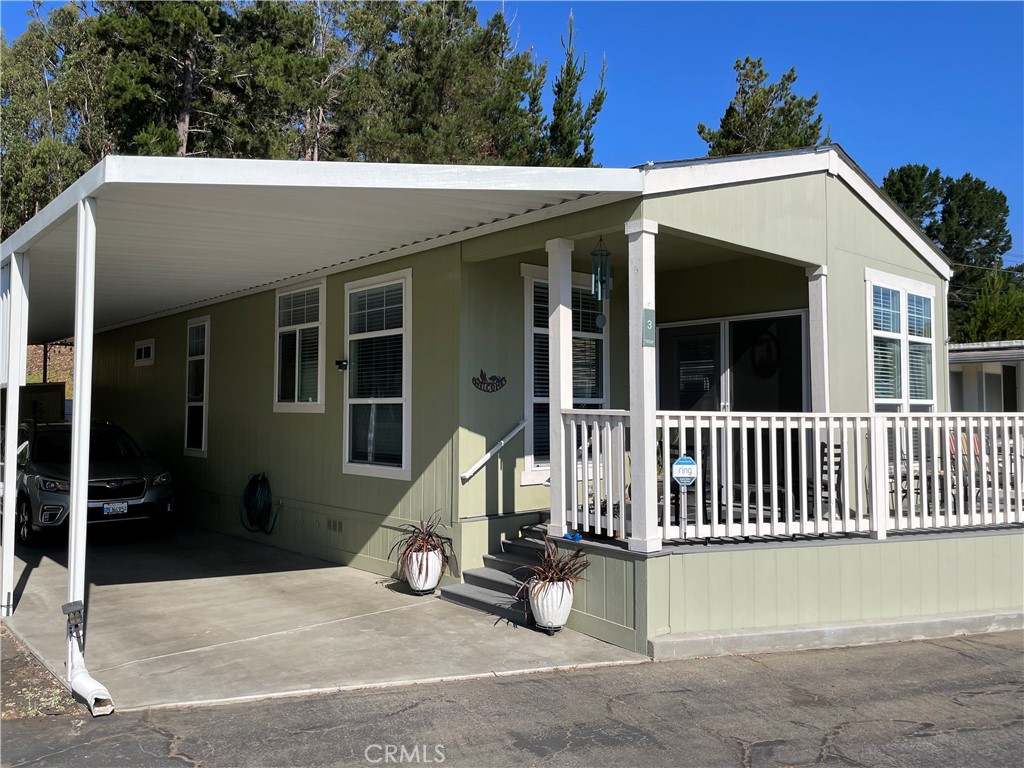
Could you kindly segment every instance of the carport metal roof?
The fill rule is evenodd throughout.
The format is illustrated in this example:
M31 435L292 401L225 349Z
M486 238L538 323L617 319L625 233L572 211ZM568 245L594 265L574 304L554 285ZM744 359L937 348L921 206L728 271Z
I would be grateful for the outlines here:
M28 253L30 260L28 342L37 343L68 337L74 334L76 206L84 198L96 199L95 328L102 330L330 270L355 262L382 260L539 219L642 195L643 175L639 169L586 169L410 165L108 156L2 244L0 254Z

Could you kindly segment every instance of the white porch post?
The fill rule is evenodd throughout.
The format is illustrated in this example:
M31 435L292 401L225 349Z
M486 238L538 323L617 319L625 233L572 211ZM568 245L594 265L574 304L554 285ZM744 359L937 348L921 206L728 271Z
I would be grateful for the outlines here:
M96 204L93 198L78 201L77 222L74 374L75 387L72 426L72 461L70 471L70 500L68 566L68 602L85 601L85 582L88 478L89 468L95 280L96 226L95 218ZM72 669L72 651L77 641L68 637L68 674Z
M830 411L828 360L827 280L827 266L806 268L808 283L808 312L810 388L811 410L817 413L824 413Z
M3 595L2 616L9 616L13 614L14 564L17 491L17 458L20 403L20 387L25 383L27 343L28 294L29 260L23 253L13 253L6 266L6 306L4 310L6 326L5 352L7 395L5 420L6 436L4 449L3 498L3 547L1 580Z
M572 481L572 474L567 471L568 465L562 411L572 409L572 276L571 263L574 241L560 238L547 241L546 248L548 256L549 352L549 420L550 454L550 493L551 515L547 533L554 537L562 537L567 531L567 484Z
M655 412L656 408L655 289L654 265L657 222L645 220L627 222L625 229L628 243L629 377L631 476L631 530L628 541L629 550L641 552L654 552L661 550L662 542L657 520L656 445Z

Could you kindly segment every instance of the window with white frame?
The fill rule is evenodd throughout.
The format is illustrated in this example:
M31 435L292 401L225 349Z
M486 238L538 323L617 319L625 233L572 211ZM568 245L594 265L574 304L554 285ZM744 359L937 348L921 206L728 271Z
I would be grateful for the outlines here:
M871 320L871 351L869 363L874 409L878 411L934 411L936 402L934 362L935 358L934 319L935 289L930 285L871 270L866 270Z
M276 293L276 320L275 383L274 410L280 412L323 412L324 372L324 301L325 285L322 281L314 285L309 285L296 289L282 289Z
M205 457L207 450L209 359L209 341L210 322L207 316L189 321L187 327L186 384L186 402L184 451L186 455Z
M411 415L410 410L411 374L411 325L410 300L411 270L351 283L346 286L346 342L349 363L346 393L345 471L349 473L406 480L410 479Z
M153 365L154 359L155 342L154 338L135 342L134 361L135 367L149 366Z
M550 457L549 326L549 294L547 281L535 275L545 272L539 268L531 269L525 264L523 270L526 281L526 322L527 342L525 346L526 396L527 417L526 438L527 454L523 482L527 484L544 482L548 477ZM573 408L602 408L607 406L607 341L609 328L605 316L606 306L591 294L587 276L574 273L572 291L572 365Z

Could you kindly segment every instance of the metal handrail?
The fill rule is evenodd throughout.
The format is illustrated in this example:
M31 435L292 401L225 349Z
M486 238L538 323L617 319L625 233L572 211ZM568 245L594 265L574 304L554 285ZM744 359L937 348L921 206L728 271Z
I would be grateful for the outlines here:
M504 437L497 443L475 464L468 470L460 476L461 481L464 485L469 480L492 458L496 455L505 444L526 427L526 420L522 420Z

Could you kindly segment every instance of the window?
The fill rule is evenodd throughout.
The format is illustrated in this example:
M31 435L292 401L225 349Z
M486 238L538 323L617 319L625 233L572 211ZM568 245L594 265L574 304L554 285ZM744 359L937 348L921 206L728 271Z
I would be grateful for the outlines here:
M346 410L345 469L347 473L407 480L411 478L410 465L411 428L410 418L411 366L410 290L411 270L355 282L346 285L346 342L349 363L346 392Z
M549 299L545 269L523 264L522 271L526 279L526 327L527 341L525 354L527 427L526 432L527 457L522 480L524 484L537 484L548 480L550 455L549 331L548 327ZM607 405L607 342L608 326L606 318L597 319L607 311L606 303L597 301L589 290L589 276L574 273L572 292L572 375L574 408L601 408Z
M187 329L186 383L185 442L185 455L203 457L207 456L208 390L209 369L208 371L210 322L208 316L189 321Z
M276 292L276 321L275 384L274 411L279 412L323 412L324 370L323 358L324 342L324 300L325 282Z
M870 359L873 404L876 411L933 411L935 407L934 344L934 286L866 269L870 305L872 349Z
M135 342L134 361L135 367L148 366L153 365L154 357L155 339L148 339Z

